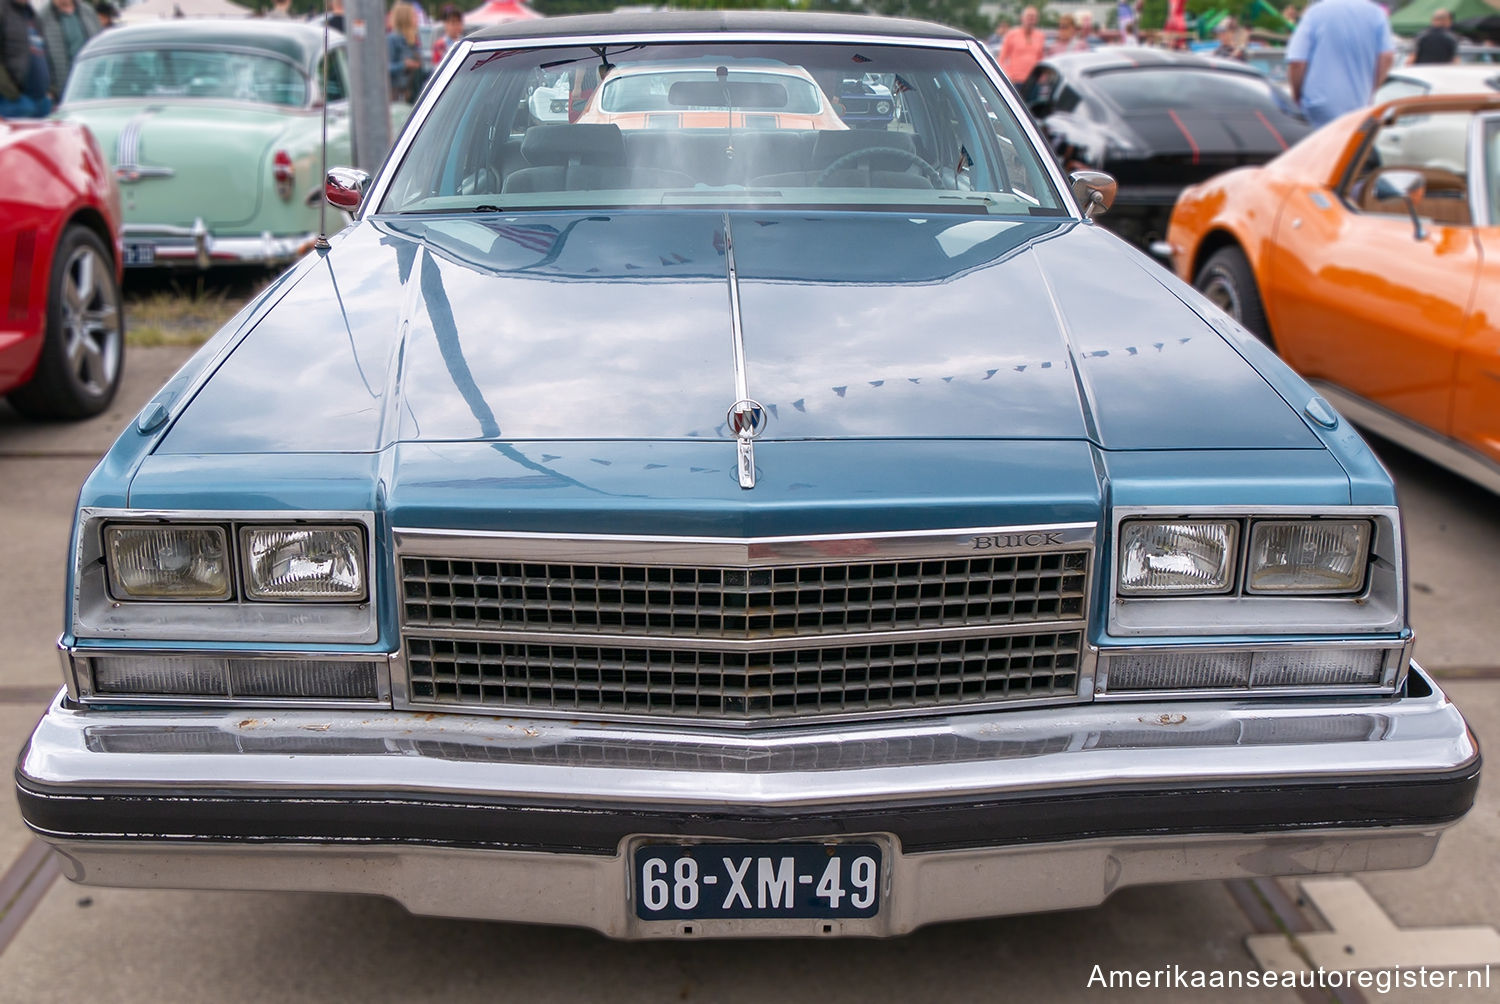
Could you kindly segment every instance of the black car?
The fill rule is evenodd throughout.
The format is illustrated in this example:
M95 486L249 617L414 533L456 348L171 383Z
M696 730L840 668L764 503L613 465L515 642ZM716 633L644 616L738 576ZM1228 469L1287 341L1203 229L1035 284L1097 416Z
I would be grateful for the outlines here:
M1046 133L1065 170L1092 169L1111 173L1120 185L1111 213L1100 222L1143 248L1163 238L1174 201L1182 189L1230 168L1267 162L1307 134L1311 128L1285 95L1258 71L1242 63L1175 51L1121 47L1053 56L1039 64L1021 86L1021 95Z

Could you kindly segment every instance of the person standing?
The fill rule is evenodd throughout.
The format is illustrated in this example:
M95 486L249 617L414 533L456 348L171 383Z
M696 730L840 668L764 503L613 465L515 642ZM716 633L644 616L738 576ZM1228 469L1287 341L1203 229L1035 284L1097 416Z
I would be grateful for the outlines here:
M418 24L415 10L410 3L400 0L391 7L389 18L390 29L387 38L391 100L410 103L420 90L422 79L422 62L420 57Z
M1028 6L1022 11L1019 25L1006 33L1002 40L998 60L1002 71L1010 81L1018 86L1027 78L1034 67L1044 56L1046 43L1044 34L1037 26L1039 14L1036 7Z
M1071 52L1085 52L1090 49L1084 36L1078 32L1076 20L1071 13L1065 13L1059 18L1056 37L1053 43L1045 52L1048 57Z
M98 0L93 5L99 19L101 31L109 28L115 25L119 18L119 9L108 0Z
M461 39L464 33L463 11L450 2L441 9L443 32L434 42L432 56L432 64L435 68L440 64L449 47Z
M1215 28L1216 37L1218 44L1212 55L1218 58L1228 59L1243 62L1247 60L1248 33L1239 27L1232 17L1224 16Z
M49 93L54 101L60 97L64 90L78 52L87 41L102 30L97 13L88 4L80 4L75 0L53 0L38 14L37 21L44 43L50 78Z
M1118 31L1120 43L1124 45L1138 45L1137 14L1134 0L1119 0L1116 10L1116 27Z
M332 29L344 34L345 28L344 0L328 0L328 11L327 24Z
M1347 112L1367 106L1392 64L1395 45L1384 11L1371 0L1319 0L1305 11L1290 39L1286 53L1288 82L1294 99L1313 126L1321 126Z
M1439 9L1433 12L1430 22L1430 27L1417 37L1412 61L1416 64L1442 64L1457 62L1459 40L1451 33L1452 15L1447 9Z
M0 118L44 118L51 112L50 77L43 38L37 24L37 16L27 0L0 0Z
M1094 22L1092 11L1086 9L1078 12L1076 19L1078 35L1088 49L1092 49L1100 42L1098 29Z

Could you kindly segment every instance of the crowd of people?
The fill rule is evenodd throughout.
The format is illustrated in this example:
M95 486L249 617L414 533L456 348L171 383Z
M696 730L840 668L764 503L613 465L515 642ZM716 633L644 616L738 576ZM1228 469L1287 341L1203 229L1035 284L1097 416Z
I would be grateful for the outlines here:
M0 118L36 118L48 115L60 97L78 53L86 42L112 23L119 14L113 5L102 1L93 5L77 0L54 0L39 11L27 0L0 0Z
M1397 47L1387 8L1372 0L1314 0L1304 11L1290 5L1282 12L1282 20L1291 30L1285 52L1288 86L1295 102L1312 125L1319 126L1347 112L1367 105L1395 61ZM1095 27L1088 12L1061 15L1051 35L1040 27L1037 7L1025 6L1015 27L1003 24L989 40L1001 69L1019 87L1042 60L1059 54L1089 50L1101 44L1140 44L1141 0L1118 0L1115 31L1107 38ZM1458 59L1459 44L1448 10L1435 11L1429 28L1415 39L1410 58L1413 63L1451 63ZM1250 55L1250 31L1227 15L1214 24L1215 47L1211 55L1246 62ZM1189 36L1184 0L1169 0L1165 23L1153 43L1170 47L1185 47Z

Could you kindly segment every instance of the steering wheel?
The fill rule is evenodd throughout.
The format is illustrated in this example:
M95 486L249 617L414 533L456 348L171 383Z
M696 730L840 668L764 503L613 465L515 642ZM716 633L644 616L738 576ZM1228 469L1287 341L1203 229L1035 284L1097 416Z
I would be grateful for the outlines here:
M937 169L930 163L914 152L897 147L870 147L851 151L837 158L822 169L814 182L814 186L824 186L835 172L865 157L876 155L894 155L919 168L927 179L932 182L935 188L942 188L942 179Z

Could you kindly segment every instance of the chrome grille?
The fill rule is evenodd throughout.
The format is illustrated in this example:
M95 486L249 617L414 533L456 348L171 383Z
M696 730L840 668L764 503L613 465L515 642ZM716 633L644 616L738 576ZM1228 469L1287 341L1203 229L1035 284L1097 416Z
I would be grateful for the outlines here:
M880 536L748 540L456 534L437 531L396 531L406 688L397 705L438 710L742 723L873 717L926 710L1074 699L1093 664L1084 657L1094 526L1072 523L1065 527Z
M410 695L417 701L445 704L537 708L574 713L668 714L731 720L746 720L945 706L1027 697L1071 696L1076 690L1081 634L1075 631L775 650L758 652L447 640L409 636L407 640Z
M1083 608L1088 553L1081 550L983 557L757 568L683 567L469 560L411 557L401 560L406 624L416 626L745 639L1077 619Z

